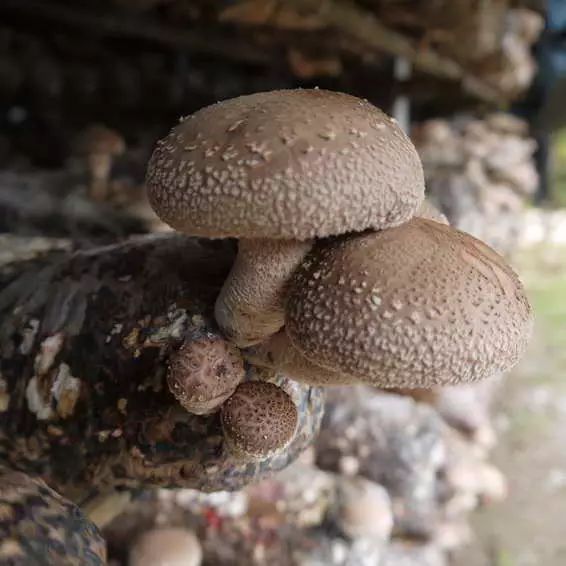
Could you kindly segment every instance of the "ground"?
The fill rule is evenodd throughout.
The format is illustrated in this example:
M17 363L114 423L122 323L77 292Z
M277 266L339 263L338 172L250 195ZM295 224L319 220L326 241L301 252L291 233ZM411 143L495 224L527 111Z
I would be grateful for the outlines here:
M510 494L507 500L477 513L473 519L476 541L464 550L456 566L563 566L566 562L566 444L565 440L566 420L566 246L547 246L539 245L518 253L515 263L528 287L536 318L535 330L529 353L508 379L495 415L495 421L500 434L499 443L494 453L494 461L508 477Z

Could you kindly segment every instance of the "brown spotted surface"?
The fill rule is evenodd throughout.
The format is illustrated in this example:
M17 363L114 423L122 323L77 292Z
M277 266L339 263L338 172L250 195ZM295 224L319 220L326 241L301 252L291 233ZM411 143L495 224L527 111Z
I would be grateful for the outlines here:
M183 120L157 146L148 166L147 184L150 202L162 220L181 232L208 237L280 238L301 240L372 228L382 228L397 225L412 217L424 197L424 182L422 168L414 146L396 123L368 102L346 94L321 90L298 89L267 92L238 97L204 108Z
M267 456L286 447L293 437L297 426L297 410L290 396L283 390L272 383L260 381L250 381L240 384L234 394L222 407L221 418L226 441L236 453L259 458Z
M16 566L102 566L106 564L106 550L104 542L97 528L82 513L76 506L63 498L50 488L41 479L34 479L22 473L13 471L2 471L0 475L0 564Z
M474 381L508 369L516 363L525 350L532 326L531 309L520 280L497 253L475 238L437 222L421 219L414 219L402 226L388 230L335 239L319 244L297 272L291 284L286 322L287 332L293 344L311 361L364 382L383 387L426 387L436 384Z

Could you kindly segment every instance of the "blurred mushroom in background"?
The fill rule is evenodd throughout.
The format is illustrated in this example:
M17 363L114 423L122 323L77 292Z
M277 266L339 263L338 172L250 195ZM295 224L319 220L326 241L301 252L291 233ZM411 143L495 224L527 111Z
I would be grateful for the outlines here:
M117 131L100 124L94 124L85 129L79 136L76 142L76 153L84 158L90 178L89 194L94 201L105 201L109 195L109 182L113 159L123 154L126 149L126 144L123 138Z

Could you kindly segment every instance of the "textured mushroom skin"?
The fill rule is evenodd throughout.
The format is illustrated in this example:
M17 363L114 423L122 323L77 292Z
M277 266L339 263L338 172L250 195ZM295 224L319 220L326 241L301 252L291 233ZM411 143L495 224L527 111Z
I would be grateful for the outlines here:
M261 459L285 448L294 436L298 417L296 408L290 396L283 390L272 383L260 381L248 381L239 385L235 392L222 407L221 420L226 443L232 452L236 455Z
M194 339L189 339L170 357L167 378L169 387L181 405L190 412L196 414L207 414L212 412L220 406L234 391L245 375L243 360L238 349L216 335L208 334Z
M416 218L401 226L384 231L332 239L319 244L295 274L290 287L285 328L294 346L314 363L352 376L363 382L382 387L420 387L478 380L508 369L516 363L525 350L532 328L531 309L519 279L496 252L475 238L437 222Z
M240 347L244 347L261 342L265 337L276 333L284 324L284 299L286 291L286 284L294 271L311 248L311 242L299 242L295 240L251 240L241 239L239 243L238 255L217 299L215 307L215 318L223 332L231 341Z
M370 103L352 96L331 91L298 89L258 93L227 100L202 109L182 120L156 148L148 166L147 185L150 203L162 220L178 230L193 235L221 238L226 237L292 239L303 240L371 228L379 229L397 225L412 217L424 197L424 179L419 157L412 143L397 124Z

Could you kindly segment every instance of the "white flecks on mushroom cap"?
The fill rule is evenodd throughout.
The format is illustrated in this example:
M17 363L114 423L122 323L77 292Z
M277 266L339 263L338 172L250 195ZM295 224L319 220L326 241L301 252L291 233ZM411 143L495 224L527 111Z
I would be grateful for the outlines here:
M227 100L202 109L181 122L158 144L148 166L147 185L150 203L162 220L181 232L208 237L277 238L303 240L371 228L382 228L397 225L411 218L424 197L424 177L419 157L412 143L397 124L370 103L347 94L315 89L297 89L258 93Z
M522 285L515 273L497 253L475 238L437 222L416 218L400 226L384 231L333 239L318 245L309 255L291 281L286 318L286 330L294 346L313 362L379 387L428 387L432 385L473 381L510 369L524 353L532 328L532 313Z

